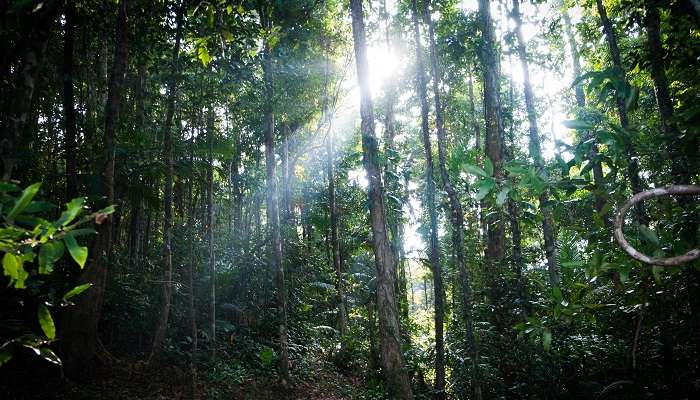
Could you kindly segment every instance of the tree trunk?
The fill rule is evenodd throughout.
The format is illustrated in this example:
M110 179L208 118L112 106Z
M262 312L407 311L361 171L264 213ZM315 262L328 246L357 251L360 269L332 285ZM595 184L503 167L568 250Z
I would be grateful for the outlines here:
M2 106L7 109L0 113L0 155L3 165L2 181L9 181L22 153L26 150L22 147L26 141L24 136L36 91L36 85L40 70L44 62L47 45L54 23L63 3L59 0L41 2L42 7L30 12L26 12L20 8L17 18L30 27L16 46L5 54L0 54L2 60L0 69L5 86L6 76L11 83L7 85L11 88L7 93L3 93ZM9 67L15 54L20 54L14 70Z
M674 111L673 103L671 99L664 63L665 51L661 42L660 18L657 0L645 0L646 13L644 19L644 23L647 34L647 44L650 57L651 75L654 82L655 93L663 132L672 151L671 158L671 167L674 183L685 184L690 184L690 177L686 161L679 145L681 134L672 122Z
M190 323L190 335L192 340L190 352L191 398L195 399L199 398L197 386L198 376L197 368L198 338L195 302L194 277L194 259L195 261L194 244L196 237L194 228L195 226L195 201L193 198L193 192L192 188L194 184L191 177L188 192L189 203L188 212L189 242L189 257L187 266L188 282L188 307ZM194 140L194 135L189 144L189 159L190 169L194 172L193 153L193 148L192 143Z
M498 61L496 55L495 45L489 0L479 0L479 14L482 32L483 45L481 53L481 61L484 78L484 107L486 124L485 151L494 168L494 177L498 183L504 178L503 166L503 152L501 140L503 127L500 112ZM487 219L486 272L490 287L491 302L495 304L500 300L503 288L501 283L500 270L504 256L505 229L502 212L491 214Z
M392 76L388 76L385 85L385 101L384 140L386 161L384 174L387 194L399 198L403 197L401 193L401 186L396 166L397 153L394 141L396 133L395 108L397 99L396 88L396 79ZM396 282L400 313L401 317L408 322L408 305L406 293L405 281L402 277L405 269L403 245L403 213L401 207L404 201L387 210L387 221L392 248L394 252L394 259L399 276ZM387 52L393 51L392 34L390 27L390 18L386 5L386 0L382 0L381 15L385 25L385 43Z
M461 287L462 315L464 320L466 337L466 345L472 361L472 386L474 390L474 399L480 400L482 396L478 360L478 350L474 335L470 282L464 250L464 214L458 194L453 185L446 166L447 150L446 138L440 93L440 72L435 41L435 32L429 8L429 0L424 0L424 14L428 27L428 32L433 93L435 105L435 119L437 131L438 149L438 157L441 180L448 199L452 232L452 248ZM445 398L444 386L436 397ZM417 56L417 68L421 66ZM417 48L419 45L419 40L417 35Z
M473 84L472 72L470 70L468 77L468 92L470 108L470 115L472 122L472 126L475 137L476 159L476 164L481 165L481 127L477 117ZM479 227L481 231L479 238L479 254L482 254L483 249L483 245L486 241L487 229L485 214L486 205L485 207L485 202L482 198L478 205L478 209Z
M207 142L208 146L207 165L207 189L206 218L208 250L209 296L209 341L211 356L213 360L216 356L216 272L215 263L214 232L215 216L213 200L213 147L215 131L215 120L214 103L210 102L207 112Z
M63 335L62 346L66 363L66 370L69 375L78 376L81 372L89 371L93 363L98 341L98 323L100 318L106 283L112 237L112 218L109 218L99 226L97 237L92 244L90 252L91 259L79 279L79 284L89 283L93 286L76 300L76 305L66 315L62 328ZM104 187L106 198L103 205L114 204L114 183L116 131L119 119L122 94L128 60L128 19L127 14L128 0L121 0L116 27L115 54L110 80L105 112L105 125L103 134L104 158Z
M601 0L596 0L596 4L606 41L608 45L609 53L614 66L624 76L625 69L623 68L616 36L613 25ZM639 167L637 159L637 155L631 144L628 144L626 149L629 158L628 171L630 182L630 186L634 194L641 192L643 189L643 185L639 175ZM623 129L627 129L629 125L629 121L625 101L619 94L616 94L616 103L620 124ZM635 205L635 213L640 223L644 224L646 220L645 213L642 204Z
M77 135L76 116L73 81L73 67L75 20L75 6L70 2L65 5L65 12L63 58L63 106L64 116L65 138L64 150L66 174L66 196L65 200L68 201L78 195L77 171L76 162L76 145Z
M160 353L166 335L172 298L172 258L171 237L173 206L173 176L174 172L173 159L173 149L172 126L178 87L178 65L183 19L185 7L183 0L178 8L176 16L175 39L171 60L171 74L168 84L168 96L166 102L166 115L163 130L163 156L165 168L163 208L164 208L163 231L163 286L161 306L156 327L149 361Z
M372 100L369 85L369 72L367 56L364 19L362 5L362 0L351 0L352 28L358 81L360 88L360 101L363 162L369 183L368 188L368 198L372 231L372 239L377 271L377 304L380 328L382 369L385 374L390 397L399 400L408 400L413 398L412 392L401 349L399 323L394 280L396 276L392 248L388 240L383 188L379 159Z
M347 333L347 315L344 292L342 273L342 262L338 234L338 213L336 201L335 162L334 142L333 131L331 127L331 118L328 107L328 89L329 69L328 48L326 48L326 52L324 82L324 93L322 109L322 117L327 125L326 151L327 159L327 171L329 203L330 233L331 250L336 282L335 281L338 309L338 328L340 335L342 344Z
M607 191L601 164L599 159L597 138L593 137L594 141L591 144L591 148L589 152L589 157L594 166L592 167L594 182L594 189L593 193L595 200L595 208L598 214L602 212L607 201L606 196ZM571 23L567 9L563 9L562 12L564 23L564 27L568 38L568 42L572 59L574 77L577 78L581 75L580 58L575 37L571 28ZM577 114L581 114L586 105L586 101L582 83L578 82L574 85L576 102L578 107ZM612 228L612 223L610 219L607 215L600 215L603 220L606 227ZM586 136L591 137L590 132L586 132Z
M264 104L264 124L267 194L267 220L271 247L269 251L269 262L276 275L278 317L279 331L279 369L281 382L284 387L289 383L288 333L287 324L287 298L282 248L282 241L280 231L280 221L278 205L278 190L276 182L275 139L273 105L273 93L272 48L269 42L265 40L263 58L264 88L265 97L267 100ZM263 29L269 32L272 30L272 24L270 10L264 10L261 14Z
M416 0L412 0L411 4L415 43L416 83L418 97L421 105L421 134L425 156L425 179L426 183L425 196L425 204L429 217L429 232L428 257L433 276L434 296L435 352L435 399L445 399L444 332L444 306L443 302L444 296L442 285L442 269L440 263L440 255L438 245L438 229L433 162L429 123L429 109L425 71L423 63L423 49L420 38L420 27Z
M522 32L522 23L519 5L520 0L513 0L512 16L515 21L515 31L517 39L517 50L523 74L523 88L529 127L529 151L539 175L546 180L546 173L542 156L537 120L535 99L530 80L527 56L526 45ZM560 277L557 252L554 232L555 228L550 205L548 191L544 190L539 197L540 208L543 218L542 225L549 277L549 282L552 287L558 287L560 283Z

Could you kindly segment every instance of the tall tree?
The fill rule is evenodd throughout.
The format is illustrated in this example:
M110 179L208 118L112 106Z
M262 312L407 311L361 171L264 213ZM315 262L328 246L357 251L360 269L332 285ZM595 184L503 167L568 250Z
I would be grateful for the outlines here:
M429 122L429 109L425 68L423 64L423 48L421 41L419 20L417 4L417 0L411 0L411 10L415 42L416 86L421 107L421 136L425 157L425 207L429 216L429 232L428 255L431 270L433 275L434 301L435 358L435 399L445 399L444 330L444 293L438 239L438 232L437 211L435 195L434 167Z
M106 284L113 229L112 218L108 218L99 226L97 238L93 242L90 253L92 257L79 279L79 283L89 283L93 287L76 301L76 305L66 315L63 322L63 334L62 347L66 355L66 369L69 374L78 374L89 369L93 363L99 341L97 328L101 314ZM120 116L123 89L128 62L128 43L129 21L127 13L129 0L122 0L119 5L115 31L115 54L109 81L108 93L105 108L105 120L103 134L103 184L105 196L104 205L112 205L115 200L114 188L115 176L115 157L117 126Z
M177 7L175 21L175 36L171 60L171 69L167 87L166 112L163 130L163 155L165 170L163 205L164 209L163 228L163 290L160 309L152 346L150 358L156 357L161 350L166 335L171 305L173 272L172 267L172 250L171 246L172 238L173 182L174 167L173 162L173 149L172 126L178 87L178 64L182 29L185 6L185 1L181 0L181 4Z
M502 134L503 130L500 109L499 80L499 65L496 53L493 25L490 10L490 0L479 0L479 16L482 38L482 49L480 55L483 74L484 109L486 122L485 143L485 152L493 167L493 176L497 182L502 181L504 176L503 163ZM504 257L505 227L501 213L491 213L487 218L487 234L486 267L490 286L491 300L495 301L499 299L501 291L500 275L498 270Z
M77 132L75 103L74 94L73 71L75 24L76 12L74 4L67 2L64 13L65 17L64 28L63 63L63 102L65 137L65 150L64 154L65 158L66 176L66 199L71 199L77 195L78 189L76 159L77 158L76 149Z
M452 249L461 288L462 316L464 320L466 335L466 345L472 361L472 385L475 399L480 400L482 396L478 355L478 350L474 335L470 281L465 254L464 231L464 212L457 191L453 185L452 180L447 169L447 134L444 126L443 107L441 99L440 84L441 77L436 46L435 31L430 11L430 0L424 0L424 16L428 29L429 46L433 96L435 108L435 121L437 132L439 169L443 187L447 195L452 229ZM423 62L417 57L416 61L417 67ZM418 48L419 44L418 36L416 38Z
M280 221L278 203L278 190L276 182L275 137L273 101L273 63L272 45L268 36L264 40L263 53L263 72L265 100L263 104L265 148L267 195L267 220L270 239L269 264L276 273L277 298L279 333L279 360L280 378L282 383L285 387L289 381L288 333L287 328L287 298L282 248L282 241L280 231ZM263 28L268 35L272 34L272 28L271 9L262 6L260 12Z
M376 285L380 332L381 363L391 398L399 400L411 400L413 396L401 349L401 344L398 313L396 301L395 286L396 272L392 249L388 238L383 188L376 135L372 99L369 83L369 74L362 0L351 0L352 29L357 73L360 90L360 103L363 162L368 181L368 197L372 234L372 242L377 272L377 280Z
M515 30L517 41L517 52L520 60L523 76L523 89L529 126L529 153L540 176L546 177L546 171L544 167L537 121L537 114L534 94L531 86L526 46L522 31L522 19L519 4L520 0L513 0L512 17L515 22ZM560 283L560 276L558 262L558 257L555 238L555 228L550 204L548 191L544 190L539 197L539 206L543 216L542 225L550 285L556 288Z
M347 333L347 312L345 302L342 268L342 262L338 232L338 220L339 218L336 199L336 179L334 138L329 109L329 98L328 94L329 76L329 67L328 44L326 40L323 40L326 55L324 65L324 90L322 110L322 117L327 130L326 139L327 172L328 188L328 202L330 222L330 238L332 258L335 274L335 282L337 298L338 318L338 328L341 338L341 343L344 343L344 338Z
M621 57L616 34L612 23L607 14L607 11L602 0L596 0L596 4L604 34L608 47L608 51L614 68L624 77L625 71L622 64ZM629 162L627 166L631 188L633 193L640 193L643 189L643 184L640 178L639 172L639 168L636 151L631 144L626 144L626 149L629 158ZM621 94L617 92L616 97L616 106L620 124L623 129L627 129L629 125L629 119L625 100ZM646 219L644 210L642 206L639 204L635 206L635 214L643 224Z
M209 341L211 356L213 360L216 356L216 276L214 223L215 225L215 215L213 195L214 189L214 170L213 147L215 131L215 117L214 102L210 101L208 105L206 121L207 141L208 153L207 151L206 192L206 231L208 250L208 263L209 285L208 290L209 296Z

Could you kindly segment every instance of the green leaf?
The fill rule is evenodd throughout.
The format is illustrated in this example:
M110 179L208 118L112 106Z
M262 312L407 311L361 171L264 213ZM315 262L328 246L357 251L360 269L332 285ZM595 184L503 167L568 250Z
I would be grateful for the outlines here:
M475 165L467 163L462 164L467 171L467 172L472 173L471 174L487 178L491 176L485 171L479 167Z
M637 105L640 91L638 87L634 86L632 86L629 91L628 95L625 99L625 106L626 110L631 111L632 111L637 108Z
M476 200L480 201L484 199L495 186L495 181L491 178L487 179L485 179L480 183L479 188L479 189L476 196Z
M16 201L12 210L8 213L7 217L12 219L24 210L35 196L38 192L38 191L42 183L36 183L31 185L24 190L21 195Z
M63 300L67 300L79 294L80 294L92 286L92 284L91 283L87 283L75 287L65 294L62 298Z
M659 238L657 236L654 231L653 231L645 225L639 225L639 233L643 240L647 242L656 246L659 246L660 244Z
M52 350L47 347L43 347L41 348L40 349L40 356L45 359L45 360L57 365L62 365L62 363L60 359Z
M273 349L267 346L265 346L259 353L259 358L261 362L262 365L266 368L268 368L272 366L273 359L274 357L274 353Z
M20 189L18 186L13 184L4 182L0 182L0 192L10 192L19 191Z
M14 346L12 342L7 342L2 346L0 348L0 367L11 359L13 355L13 350Z
M64 241L69 252L72 257L80 267L82 269L84 266L87 259L88 251L87 247L79 246L74 236L69 234L64 237Z
M581 120L565 120L561 122L564 126L570 129L580 130L584 130L591 129L594 127L591 123Z
M42 330L48 339L54 339L56 331L54 322L48 309L44 304L39 304L37 311L37 316L42 329Z
M52 272L54 263L62 257L64 252L64 244L60 241L51 241L41 246L39 253L39 274L48 274Z
M484 169L488 176L493 176L494 171L494 167L492 162L491 161L487 156L484 160Z
M3 257L2 261L3 265L4 275L10 277L10 284L14 284L14 288L20 289L25 287L24 282L28 277L28 273L24 270L23 265L24 260L20 256L7 252Z
M548 329L543 329L542 334L542 341L543 347L545 351L549 351L551 347L552 339L552 334L550 330Z
M497 206L501 206L505 203L508 196L509 190L510 192L510 187L505 187L500 190L500 191L497 196L496 201Z
M55 226L65 226L75 219L82 210L86 200L83 196L78 198L73 198L70 202L66 204L66 211L64 211L59 219L55 222Z

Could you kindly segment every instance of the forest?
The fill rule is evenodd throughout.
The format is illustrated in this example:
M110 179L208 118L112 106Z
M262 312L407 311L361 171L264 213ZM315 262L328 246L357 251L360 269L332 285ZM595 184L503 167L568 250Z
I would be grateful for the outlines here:
M468 399L699 399L700 387L700 0L1 0L0 5L0 239L0 399L345 399L349 400Z

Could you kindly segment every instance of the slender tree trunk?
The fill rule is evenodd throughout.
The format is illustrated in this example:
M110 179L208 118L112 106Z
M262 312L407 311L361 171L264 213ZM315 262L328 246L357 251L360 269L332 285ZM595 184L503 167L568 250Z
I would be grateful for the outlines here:
M263 63L264 82L265 86L264 91L266 100L264 107L265 152L266 164L267 198L267 220L270 238L269 262L276 275L278 316L279 332L279 369L281 382L284 387L290 380L288 350L287 309L287 298L284 269L278 203L278 190L276 182L275 139L273 104L273 92L272 49L270 44L267 40L264 44ZM263 29L271 32L272 24L270 10L265 10L261 13L263 22Z
M22 20L29 28L25 38L21 40L18 46L5 54L1 54L2 62L0 70L4 82L9 74L11 93L3 93L2 105L5 109L0 114L0 156L3 166L2 181L10 180L23 152L28 150L23 148L27 140L25 136L28 120L31 115L31 106L34 100L36 92L36 86L40 71L44 62L47 45L54 23L63 3L57 0L41 2L42 7L27 13L18 5L20 15L18 19ZM9 73L9 63L15 54L20 54L15 72Z
M594 181L594 193L596 211L600 214L604 209L606 202L606 195L607 191L601 164L599 159L597 139L593 138L594 140L591 145L589 156L593 165L592 169ZM572 59L574 77L577 78L581 75L580 58L574 34L571 28L571 22L569 17L568 10L564 8L562 12L564 23L564 27L568 38L568 42ZM586 105L586 100L582 84L578 82L574 85L576 102L579 109L577 114L581 114ZM601 215L606 226L612 228L612 223L610 219L607 215ZM591 136L588 131L585 135Z
M77 171L76 162L76 145L77 135L76 116L73 81L73 68L75 20L75 6L70 2L65 5L65 12L63 58L63 103L65 136L64 153L65 157L66 179L66 201L67 201L78 195Z
M489 0L479 0L479 13L483 44L481 54L481 61L484 77L484 107L486 124L485 151L494 168L494 177L498 182L502 181L504 176L503 165L503 152L501 140L503 127L500 112L498 61L496 55L495 45ZM489 281L491 301L495 304L499 301L503 290L500 275L500 270L504 256L505 230L502 213L491 213L487 220L486 272Z
M395 108L397 99L396 88L396 78L389 76L385 84L385 97L384 142L386 159L384 172L387 195L393 195L394 199L404 197L400 194L401 188L396 163L396 147L394 141L396 133ZM394 259L397 265L396 269L399 276L397 282L398 303L401 317L408 322L408 305L406 293L405 281L402 277L405 269L403 245L402 202L387 210L387 222L389 230L391 244L394 252ZM381 15L385 25L384 38L387 52L393 52L392 33L390 27L390 18L386 5L386 0L382 0Z
M432 84L435 107L435 119L437 131L438 147L438 157L441 180L448 199L452 232L452 249L454 254L455 266L459 273L459 278L461 289L462 313L466 330L466 345L472 361L472 386L474 390L474 399L480 400L482 396L478 359L478 350L474 335L470 282L464 250L464 214L458 194L453 185L446 166L447 150L446 138L440 93L440 72L435 41L435 33L429 7L430 0L424 0L424 17L427 23L429 36L430 62L432 78ZM437 397L444 398L444 393ZM417 46L420 44L417 36ZM417 56L417 68L419 65Z
M173 159L173 149L172 126L178 87L178 68L179 56L184 10L184 0L181 0L176 16L175 40L171 58L171 74L168 84L168 96L166 102L166 115L163 130L163 155L165 170L163 206L164 210L163 229L163 287L161 303L149 361L158 356L161 350L166 335L170 311L172 294L172 278L173 280L171 237L173 206L173 176L174 172Z
M394 280L396 275L392 249L388 239L383 189L375 128L374 114L370 88L362 0L351 0L352 27L357 73L361 99L360 107L363 156L363 162L369 183L368 190L368 197L372 230L372 239L377 271L377 305L379 318L381 345L381 361L391 399L408 400L413 398L412 392L401 349L400 332Z
M327 161L327 170L329 205L330 229L330 240L332 256L332 260L335 272L335 281L338 307L338 327L342 344L347 333L347 314L344 296L344 288L342 274L342 262L338 234L338 213L336 201L336 184L334 140L333 133L331 126L331 119L328 107L328 91L329 69L328 48L326 47L325 71L324 76L324 93L322 109L322 116L327 126L326 151ZM324 46L328 46L325 42Z
M608 16L602 0L596 0L596 4L606 41L608 45L609 53L614 67L624 76L625 70L622 65L620 53L614 28ZM641 192L643 189L643 185L639 175L639 167L637 159L637 154L630 143L626 149L629 158L628 171L630 182L630 186L634 194ZM624 99L618 94L616 94L616 103L620 124L623 129L627 129L629 125L629 120ZM635 213L641 224L646 222L646 218L642 204L635 205Z
M425 68L423 64L423 49L420 38L420 27L416 0L412 0L411 4L412 10L412 18L416 51L416 85L421 106L421 131L426 163L425 174L426 187L425 192L425 204L429 217L429 232L428 257L433 276L434 294L435 353L435 399L445 399L444 332L444 292L442 286L442 268L440 264L440 255L438 245L438 229L433 160L430 136L429 117L429 109Z
M207 112L207 141L208 145L207 166L207 199L206 210L208 253L209 291L209 340L211 356L213 360L216 356L216 272L215 261L214 232L215 216L213 198L213 147L215 131L215 120L214 103L210 102Z
M113 229L111 219L110 217L98 227L98 234L92 245L90 253L91 259L78 280L80 284L89 283L93 286L76 300L76 305L66 315L62 328L64 337L61 344L64 350L67 372L72 375L87 371L92 366L98 343L98 323L100 318L106 283ZM121 0L116 27L115 54L110 80L105 112L105 125L103 133L104 159L103 175L104 179L105 205L112 205L115 199L114 190L115 152L116 132L120 114L122 94L128 60L128 20L127 16L128 0Z
M680 133L672 122L674 111L664 64L665 51L661 39L660 17L658 7L658 0L645 0L646 13L643 21L647 34L647 44L650 57L651 75L654 82L655 93L663 132L672 151L671 158L671 170L675 183L686 184L690 183L690 176L686 161L679 145Z
M468 93L470 108L470 115L472 123L472 128L475 135L476 163L480 165L481 161L481 126L478 119L476 110L472 73L470 70L468 78ZM483 250L483 245L486 241L487 229L487 225L485 215L486 215L485 208L486 210L485 200L482 199L478 204L479 226L481 233L479 236L480 241L479 250L479 254L481 254Z
M517 50L523 74L523 88L529 127L529 151L539 175L545 178L546 173L542 156L538 127L535 99L530 81L529 68L527 57L526 44L522 32L522 20L519 7L520 0L513 0L512 16L515 21L515 31L517 39ZM543 218L542 225L549 277L549 282L552 287L558 287L560 283L560 276L558 262L558 254L555 241L555 227L549 202L549 193L545 190L539 195L540 208Z
M191 394L192 399L199 399L197 386L198 376L197 366L198 338L196 312L195 306L194 273L194 264L195 260L194 245L196 238L194 227L195 227L195 199L193 199L193 185L192 178L190 178L188 193L189 202L188 209L189 245L189 257L187 266L188 282L188 307L190 323L190 335L192 340L190 352ZM190 169L194 172L193 151L192 143L194 140L194 136L189 143L189 159Z

